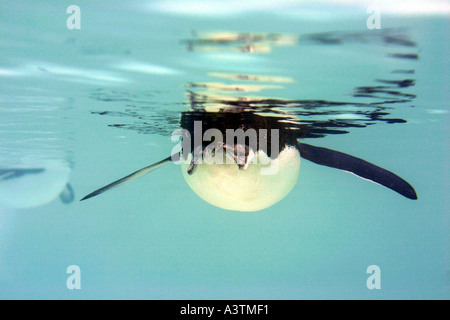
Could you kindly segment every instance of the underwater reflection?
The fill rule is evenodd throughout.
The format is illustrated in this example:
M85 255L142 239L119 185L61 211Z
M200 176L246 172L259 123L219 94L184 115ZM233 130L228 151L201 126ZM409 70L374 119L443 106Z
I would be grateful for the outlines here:
M185 46L186 50L190 51L211 52L230 52L253 53L260 53L265 54L270 52L274 47L281 46L326 45L333 46L358 43L367 44L374 44L393 47L394 48L411 49L417 47L417 43L408 38L404 28L385 28L377 30L370 30L370 32L343 32L335 31L307 34L302 35L281 33L255 33L233 32L202 32L192 31L192 39L186 39L181 41ZM402 59L419 59L418 53L405 53L391 53L390 56Z

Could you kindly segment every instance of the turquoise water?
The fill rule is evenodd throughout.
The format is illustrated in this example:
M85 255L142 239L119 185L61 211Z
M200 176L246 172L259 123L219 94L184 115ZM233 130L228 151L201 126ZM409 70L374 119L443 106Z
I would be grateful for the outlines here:
M1 1L0 14L0 169L34 169L14 180L5 172L0 187L0 297L4 299L119 299L448 299L449 242L448 235L448 65L448 14L398 15L381 11L381 29L367 29L367 6L288 1L270 2L217 2L215 7L196 0L191 4L143 1L127 2L79 1L81 29L67 29L68 3L49 4L43 1ZM190 109L189 92L218 95L230 99L261 97L283 100L283 112L313 124L339 124L347 134L325 133L319 138L305 138L305 142L356 155L400 175L413 185L420 199L411 201L392 191L343 172L302 160L299 179L293 190L276 205L255 213L225 211L203 201L188 188L178 165L169 165L133 182L88 201L77 201L84 195L135 170L167 157L174 146L169 134L178 127L180 112ZM381 269L381 289L368 290L366 269L373 264ZM81 289L68 290L66 269L72 265L80 266ZM216 85L260 85L259 91L235 92ZM61 201L59 194L69 183L76 197L70 203L70 193ZM244 80L236 75L259 76L261 81ZM201 103L210 108L215 106L210 97ZM329 107L317 101L344 102ZM313 109L297 101L315 102ZM408 87L398 84L410 79Z

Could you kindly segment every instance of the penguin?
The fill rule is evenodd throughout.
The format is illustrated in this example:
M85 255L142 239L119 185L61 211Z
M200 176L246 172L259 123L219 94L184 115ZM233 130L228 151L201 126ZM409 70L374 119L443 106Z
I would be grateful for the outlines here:
M57 197L65 204L71 204L75 198L75 193L69 181L70 169L57 161L51 161L46 163L47 167L15 168L4 168L0 169L0 205L13 208L30 208L40 206L48 203Z
M338 151L301 142L307 128L299 124L296 125L284 118L264 115L248 110L237 108L225 108L215 112L193 110L182 112L179 135L182 141L178 149L174 148L171 156L136 171L86 195L80 201L86 200L145 175L170 163L180 164L183 176L190 188L201 198L212 205L226 210L248 212L260 211L273 205L285 197L294 188L299 176L301 158L319 165L333 168L352 173L359 177L390 189L407 198L414 200L418 198L415 190L408 182L394 173L360 158Z

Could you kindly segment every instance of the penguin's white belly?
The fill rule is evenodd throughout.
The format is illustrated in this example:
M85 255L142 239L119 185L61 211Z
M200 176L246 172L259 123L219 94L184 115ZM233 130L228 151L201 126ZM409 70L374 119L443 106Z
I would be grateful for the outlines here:
M67 164L61 161L55 160L49 160L41 166L37 165L37 168L45 168L44 172L37 174L30 174L14 179L0 179L0 205L15 208L27 208L40 206L48 203L57 198L64 189L69 180L71 170ZM29 167L25 169L34 169Z
M183 175L190 188L201 198L207 202L213 205L224 209L236 211L256 211L264 209L276 203L285 197L292 189L295 185L297 181L300 169L300 156L298 150L293 147L287 147L280 152L277 160L270 159L264 152L258 151L256 154L256 161L250 164L246 170L240 169L236 163L230 164L205 164L207 163L198 164L194 173L190 176L187 172L192 155L188 157L188 162L181 164Z

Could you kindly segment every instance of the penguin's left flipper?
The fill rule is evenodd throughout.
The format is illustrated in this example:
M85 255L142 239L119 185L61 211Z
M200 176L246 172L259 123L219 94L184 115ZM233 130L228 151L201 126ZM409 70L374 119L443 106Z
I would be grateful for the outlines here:
M359 158L340 152L328 149L297 142L301 157L317 164L343 170L354 174L364 179L377 183L397 192L407 198L415 200L418 198L414 189L408 182L391 172Z

